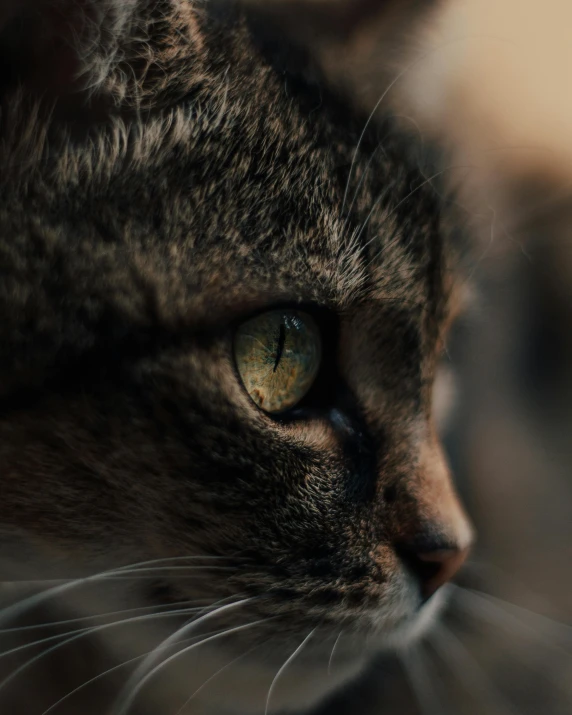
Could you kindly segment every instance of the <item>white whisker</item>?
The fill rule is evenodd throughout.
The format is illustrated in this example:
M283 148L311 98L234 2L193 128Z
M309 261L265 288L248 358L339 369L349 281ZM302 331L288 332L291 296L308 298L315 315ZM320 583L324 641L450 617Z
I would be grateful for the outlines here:
M442 625L432 631L430 641L443 658L467 689L479 701L485 701L490 707L492 712L505 713L512 715L518 715L512 706L497 689L488 675L482 668L469 651L451 631Z
M371 111L360 135L353 154L347 181L344 193L340 215L343 216L348 192L352 177L358 153L368 128L376 113L385 98L398 81L410 71L414 67L426 57L431 55L436 50L432 50L409 64L395 76L385 89Z
M31 608L42 603L52 597L59 595L79 586L106 579L106 578L127 573L131 570L142 567L149 566L156 563L196 559L227 558L225 557L191 556L183 556L179 557L169 557L162 559L156 559L140 562L117 568L80 578L69 580L61 584L28 597L16 603L6 607L0 612L0 624L11 618L17 617ZM3 583L17 583L13 581L8 582L4 581Z
M264 715L268 715L271 699L277 683L282 675L303 649L317 630L314 628L305 638L292 654L290 655L277 672L269 688L265 708Z
M190 615L195 613L204 611L205 607L190 608L178 609L170 611L153 613L142 616L118 620L111 623L104 624L100 626L89 626L46 637L17 646L5 651L0 652L0 658L2 658L32 647L70 636L78 636L87 634L105 628L139 621L143 619L164 618L185 615Z
M220 674L261 646L257 645L249 649L244 653L230 661L230 662L223 666L205 680L205 682L191 694L174 715L181 715L193 699L213 680Z
M189 600L182 600L165 604L144 606L102 613L89 614L79 617L61 620L45 622L23 626L18 626L0 629L0 634L6 634L27 632L44 628L83 623L97 619L102 619L129 614L139 613L149 611L153 612L159 609L175 608L183 606L205 606L202 600L187 601Z
M138 694L149 680L161 670L175 660L200 646L212 641L247 629L268 621L273 619L266 618L231 628L208 637L182 649L176 653L163 660L151 670L144 675L129 694L129 697L117 712L116 715L126 715L131 706Z
M138 568L129 569L120 573L101 574L100 578L107 581L118 580L126 580L138 578L153 578L156 573L167 572L182 572L202 570L230 571L234 571L238 568L235 566L222 566L203 564L202 565L182 566L173 566ZM3 584L20 584L24 585L42 583L70 583L70 579L49 579L43 580L31 579L29 580L7 581L2 581ZM86 582L93 580L90 575L84 578Z
M372 162L377 152L381 148L381 143L379 143L374 150L371 155L369 159L362 175L358 183L353 196L352 201L348 209L346 218L345 218L342 231L342 234L345 234L352 210L354 206L360 191L364 183L369 171ZM343 214L343 207L342 209L342 216Z
M327 673L329 677L331 674L331 669L333 660L338 643L343 633L343 630L341 630L336 639L332 648L328 662L328 664Z
M130 618L115 622L100 625L74 632L74 635L41 652L24 663L9 674L4 680L0 682L0 689L1 691L4 687L21 673L46 656L67 645L78 640L87 635L104 631L108 629L130 623L145 622L154 619L159 619L176 615L188 615L189 611L182 608L179 612L159 613L148 614ZM18 647L2 654L7 655L18 651L25 647L28 647L33 644L27 644L24 646ZM195 609L190 609L191 613L195 612Z
M460 605L469 608L475 613L487 613L490 619L506 628L532 638L550 648L554 648L567 658L571 655L555 641L545 639L547 635L562 638L563 633L568 639L572 634L572 627L565 624L557 622L516 605L494 597L488 594L471 589L455 586ZM536 627L530 624L536 620Z
M407 201L418 191L424 186L448 171L453 170L467 168L475 168L467 165L452 165L441 170L428 177L411 190L407 195L398 202L384 218L386 221L395 214L399 207ZM373 204L366 218L360 227L357 239L359 239L367 226L374 212L385 194L382 194ZM377 235L367 242L364 246L366 248L377 239ZM386 249L390 246L385 246Z
M344 193L340 215L343 216L347 199L347 197L358 153L368 128L376 113L383 101L391 90L400 80L404 76L415 67L436 52L446 48L451 45L460 42L465 42L471 39L480 39L485 36L467 36L465 37L455 38L449 41L431 49L418 57L402 69L393 79L385 89L371 111L360 135L353 153L352 159Z
M501 607L489 601L486 597L470 592L458 593L459 597L455 603L468 613L483 620L493 626L500 626L505 632L514 633L534 643L534 649L524 649L513 646L511 650L516 651L519 660L547 678L559 689L563 687L560 677L554 671L551 658L547 660L543 654L536 646L540 644L546 648L569 660L570 654L552 641L547 640L535 629ZM502 644L506 646L505 639Z
M482 596L504 608L519 614L524 618L535 621L539 629L541 628L547 632L557 633L561 637L563 633L568 638L572 638L572 625L562 622L503 599L478 589L465 588L464 590ZM542 602L550 608L550 602L511 575L497 565L489 563L480 563L472 560L466 565L475 572L485 570L494 572L495 581L503 580L509 588L517 587L520 592L528 595L538 602Z
M398 654L420 709L423 715L442 715L444 711L442 704L438 697L432 680L429 675L427 666L423 659L422 653L419 646L415 648L411 648L400 650Z
M148 655L150 651L124 661L94 676L72 690L48 707L41 715L47 715L76 694L95 682L102 679L106 676L142 659ZM191 640L195 640L195 638L189 638L181 642L187 642Z
M130 678L122 692L119 696L113 709L116 715L126 715L137 695L148 680L156 671L168 663L173 657L168 658L155 666L165 649L178 641L182 636L215 616L253 601L253 598L247 598L221 606L213 611L193 620L183 626L166 639L146 657ZM183 654L183 650L175 655Z
M44 638L29 642L2 652L0 654L0 658L6 657L22 651L37 645L40 645L54 641L64 639L73 634L78 636L86 633L92 630L91 626L72 631L45 637Z
M106 580L123 579L128 579L141 574L148 574L151 578L155 573L179 571L183 572L187 571L206 570L227 570L225 571L237 570L237 566L223 566L204 564L199 565L175 566L164 566L158 567L152 566L141 568L122 567L112 572L106 572L77 579L62 578L56 579L21 579L10 581L0 581L1 584L13 584L22 585L47 583L62 584L80 582L84 580L87 582L101 578Z

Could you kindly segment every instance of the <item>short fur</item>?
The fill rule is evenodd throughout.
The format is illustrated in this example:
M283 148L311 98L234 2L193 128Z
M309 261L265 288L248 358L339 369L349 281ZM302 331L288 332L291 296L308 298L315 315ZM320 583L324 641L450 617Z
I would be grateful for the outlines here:
M229 10L225 5L174 0L121 2L80 2L78 16L63 20L69 73L47 79L31 65L4 75L0 130L0 265L0 458L1 472L0 529L8 558L18 553L18 564L91 569L189 555L224 557L231 570L198 569L191 579L167 572L155 580L150 602L255 598L220 620L228 625L273 618L217 648L223 653L273 637L271 673L314 627L327 642L343 628L372 635L379 645L401 638L416 624L423 601L409 556L417 552L467 547L471 533L452 489L431 417L432 386L453 287L455 248L443 221L441 199L423 172L418 151L389 118L368 122L327 89L311 64L255 16ZM232 356L233 326L256 312L281 305L300 305L317 312L332 350L326 353L328 390L316 410L278 421L257 409L238 380ZM317 647L300 656L308 673L325 654ZM349 666L358 658L354 641L339 656ZM262 666L255 651L250 671Z

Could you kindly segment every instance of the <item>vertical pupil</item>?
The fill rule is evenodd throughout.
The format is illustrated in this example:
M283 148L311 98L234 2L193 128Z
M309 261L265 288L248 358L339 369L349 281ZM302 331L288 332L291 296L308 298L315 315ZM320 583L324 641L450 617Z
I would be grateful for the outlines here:
M279 363L282 356L286 338L286 333L285 326L283 321L281 321L279 329L279 333L277 343L277 349L275 362L273 372L276 372Z

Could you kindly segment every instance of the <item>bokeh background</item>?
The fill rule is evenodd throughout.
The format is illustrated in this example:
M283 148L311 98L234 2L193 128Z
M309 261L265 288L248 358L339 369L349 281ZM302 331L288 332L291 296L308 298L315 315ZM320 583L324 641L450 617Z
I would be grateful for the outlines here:
M572 710L572 6L570 0L357 0L249 0L284 12L284 21L318 54L327 73L368 113L384 98L376 111L392 108L406 128L447 149L445 179L458 189L452 205L475 245L466 273L472 300L449 345L449 419L443 424L443 435L457 482L480 535L477 548L457 586L451 588L451 604L441 625L420 644L393 657L383 656L356 683L321 706L313 715L570 715ZM78 672L70 672L69 660L54 660L44 682L36 681L25 697L31 698L67 671L71 683L84 683L91 654L87 646L74 659ZM99 684L93 692L104 698L105 693Z
M369 110L384 92L383 106L395 108L405 125L447 148L451 184L458 187L456 204L476 245L470 270L472 304L449 346L454 386L452 415L444 434L459 487L480 533L478 547L459 585L470 590L454 589L445 625L418 648L403 654L401 660L381 659L355 688L322 707L319 715L385 713L432 715L477 714L563 715L572 712L572 307L572 2L561 0L448 0L428 4L405 0L400 3L379 3L362 28L350 36L313 36L330 71Z

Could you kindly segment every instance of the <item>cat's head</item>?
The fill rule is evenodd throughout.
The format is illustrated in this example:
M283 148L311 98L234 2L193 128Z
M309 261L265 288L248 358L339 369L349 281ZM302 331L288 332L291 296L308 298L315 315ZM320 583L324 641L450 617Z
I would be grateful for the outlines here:
M18 36L27 26L18 10L5 24L0 135L1 184L0 387L1 535L13 554L40 553L47 563L115 565L156 561L141 588L149 598L242 604L222 612L220 623L234 626L271 618L236 635L240 643L257 644L271 635L290 652L314 629L323 643L341 631L373 635L377 645L403 638L434 610L434 593L460 566L472 535L453 488L432 418L433 385L455 289L455 240L443 217L441 197L424 171L415 143L386 118L355 116L349 105L334 97L305 59L293 68L293 47L280 48L264 21L227 12L226 3L122 2L73 3L77 15L63 12L67 3L34 5L36 50ZM41 62L43 47L53 54L50 68Z

